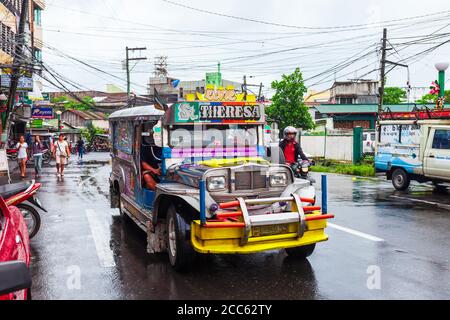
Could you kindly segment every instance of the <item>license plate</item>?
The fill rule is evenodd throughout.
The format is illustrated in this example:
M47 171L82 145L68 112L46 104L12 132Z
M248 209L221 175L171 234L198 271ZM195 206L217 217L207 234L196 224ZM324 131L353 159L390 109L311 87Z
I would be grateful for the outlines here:
M252 235L255 237L259 237L273 235L284 234L289 232L289 225L285 224L281 224L283 225L275 225L261 226L253 227L252 230Z

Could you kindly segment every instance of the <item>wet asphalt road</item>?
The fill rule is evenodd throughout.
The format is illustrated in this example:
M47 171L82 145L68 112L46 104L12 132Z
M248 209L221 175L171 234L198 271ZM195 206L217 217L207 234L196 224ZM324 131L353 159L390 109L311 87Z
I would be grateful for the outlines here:
M439 208L431 203L450 204L450 193L434 193L431 187L415 185L408 193L395 192L389 182L334 175L329 175L329 211L335 213L336 217L328 229L329 241L317 245L315 252L307 261L298 261L287 257L283 250L245 256L201 256L191 271L180 275L172 270L165 254L150 255L146 253L145 234L131 224L122 222L116 209L110 209L108 199L108 180L110 165L92 164L79 165L74 163L67 169L64 181L58 181L53 169L47 168L41 181L43 185L39 197L50 213L43 214L41 231L32 241L32 266L33 284L32 291L34 299L450 299L450 211L446 206ZM108 155L96 155L106 160Z

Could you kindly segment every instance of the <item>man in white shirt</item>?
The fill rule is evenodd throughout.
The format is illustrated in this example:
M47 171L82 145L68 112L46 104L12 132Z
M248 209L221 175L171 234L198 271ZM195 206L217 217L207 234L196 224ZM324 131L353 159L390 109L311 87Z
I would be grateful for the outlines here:
M64 175L64 167L67 163L68 160L70 156L70 152L67 141L64 140L64 135L60 134L58 140L54 143L53 154L53 155L56 159L56 163L57 173L58 177L63 177Z

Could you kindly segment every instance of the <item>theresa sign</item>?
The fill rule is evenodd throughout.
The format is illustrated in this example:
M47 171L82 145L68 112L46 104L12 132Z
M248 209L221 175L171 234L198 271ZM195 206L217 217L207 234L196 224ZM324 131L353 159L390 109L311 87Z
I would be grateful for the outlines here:
M238 106L230 105L200 105L200 120L226 119L231 120L259 120L261 117L260 106L256 105L251 106L251 105Z
M53 108L35 107L32 109L32 118L39 119L53 119Z
M186 102L176 105L175 112L175 122L180 123L205 122L221 122L225 123L230 122L260 122L264 121L263 117L262 108L260 105L237 103L198 103Z

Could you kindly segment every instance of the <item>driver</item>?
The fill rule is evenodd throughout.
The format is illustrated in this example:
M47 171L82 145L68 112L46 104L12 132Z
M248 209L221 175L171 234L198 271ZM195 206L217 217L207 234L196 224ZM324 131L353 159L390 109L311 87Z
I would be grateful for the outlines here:
M284 129L284 139L280 142L279 146L284 154L286 164L291 165L297 162L299 156L303 160L310 161L303 152L301 146L296 140L297 130L293 127L289 126Z

